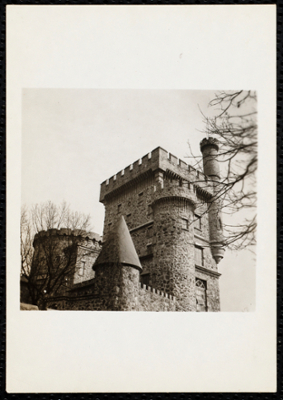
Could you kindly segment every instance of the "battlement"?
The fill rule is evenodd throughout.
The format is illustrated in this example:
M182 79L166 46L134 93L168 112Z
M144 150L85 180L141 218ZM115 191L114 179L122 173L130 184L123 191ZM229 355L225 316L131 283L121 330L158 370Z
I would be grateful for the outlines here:
M101 183L100 202L104 201L105 197L118 188L128 185L131 181L136 182L138 178L145 177L154 176L154 172L158 170L162 172L170 171L175 174L180 178L192 183L196 183L200 186L206 187L207 177L200 171L189 165L185 162L160 147L154 149L154 150L108 179Z
M151 205L153 206L157 201L164 200L181 199L182 201L186 201L190 203L194 208L197 202L196 193L196 189L197 189L195 185L190 185L187 181L183 181L177 186L170 184L170 182L165 181L163 185L154 186L154 192L152 197L152 201Z
M141 282L141 289L143 289L156 294L161 296L162 297L167 298L173 301L177 300L176 299L175 296L170 295L160 290L156 289L153 288L145 284L142 284Z
M97 242L101 242L102 240L101 236L96 233L92 232L88 232L84 230L78 230L80 229L73 230L65 228L60 228L62 229L54 229L44 230L37 233L34 237L34 242L41 239L52 236L63 237L70 237L72 236L77 237L82 240L89 240L93 241L93 243Z
M211 137L205 138L200 142L200 148L203 153L204 147L210 146L214 147L218 152L219 148L219 142L216 138Z

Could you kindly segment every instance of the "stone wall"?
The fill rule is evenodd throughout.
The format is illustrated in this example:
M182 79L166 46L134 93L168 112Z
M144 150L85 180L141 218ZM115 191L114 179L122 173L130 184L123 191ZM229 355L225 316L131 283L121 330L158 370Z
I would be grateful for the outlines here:
M99 311L105 309L106 300L101 297L96 297L93 295L89 296L84 296L70 297L64 296L58 297L51 299L49 299L48 304L48 309L64 310L84 311Z
M82 310L105 311L113 311L113 309L109 307L109 302L108 293L102 294L97 294L92 286L92 293L82 294L75 293L77 294L67 296L55 297L53 299L49 299L48 306L49 309L66 310ZM161 311L159 312L175 311L176 308L175 303L176 301L174 297L154 289L148 286L137 284L137 294L134 307L130 307L127 309L123 309L123 311Z
M79 245L78 248L76 267L74 275L73 284L75 284L89 280L93 279L96 276L92 268L92 267L101 249L101 241L92 240L88 238L84 238Z
M195 211L201 218L201 229L194 227L194 243L203 249L203 263L199 266L196 262L195 269L195 276L202 280L206 283L207 309L208 312L213 311L220 311L219 283L219 279L220 275L218 272L218 268L216 263L212 255L210 243L210 232L209 217L207 211L207 204L200 204L200 202ZM199 226L198 224L195 225Z
M210 241L210 231L209 220L207 210L207 204L198 203L198 205L195 210L194 213L200 217L201 217L201 229L198 228L199 225L196 220L197 216L194 216L194 241L195 245L203 248L203 262L202 266L210 270L217 271L218 269L217 265L213 257L211 252Z
M150 207L152 200L153 187L154 183L154 177L146 178L134 184L121 193L118 193L110 197L105 203L105 217L104 224L103 241L107 240L107 235L121 214L123 215L130 231L131 229L142 225L152 220L152 211Z
M139 270L130 266L118 264L99 264L96 268L96 275L94 283L94 295L106 299L105 304L103 309L106 311L132 311L137 309L138 299L139 277Z
M169 296L169 295L147 286L143 284L139 291L139 299L137 311L159 311L163 312L170 311L176 311L176 300L173 296Z
M196 272L195 274L196 278L198 278L206 282L206 286L207 288L206 292L207 300L207 311L210 312L220 311L220 303L219 284L219 280L220 274L217 274L213 275L210 273L206 271L202 271L198 268L196 268Z

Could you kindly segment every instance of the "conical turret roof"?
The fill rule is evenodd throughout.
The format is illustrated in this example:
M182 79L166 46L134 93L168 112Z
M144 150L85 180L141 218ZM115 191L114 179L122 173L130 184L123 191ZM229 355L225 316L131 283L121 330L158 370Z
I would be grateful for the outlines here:
M115 264L119 263L125 265L129 265L142 270L142 267L129 231L123 216L121 216L118 220L109 234L107 240L103 245L100 253L93 266L94 271L98 265L105 264Z

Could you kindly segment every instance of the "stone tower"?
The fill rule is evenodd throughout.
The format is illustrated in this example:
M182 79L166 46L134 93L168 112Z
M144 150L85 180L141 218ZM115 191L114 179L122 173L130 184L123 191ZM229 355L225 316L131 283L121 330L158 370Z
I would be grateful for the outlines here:
M220 307L217 264L223 256L221 223L219 211L219 203L215 205L212 200L217 189L215 181L219 176L219 169L216 157L218 148L214 142L209 139L207 143L202 141L205 175L201 172L196 170L163 149L159 147L101 184L100 200L105 206L105 215L103 241L108 244L114 228L123 215L127 224L142 267L135 269L140 276L141 282L159 291L165 292L176 299L176 311L219 311Z
M118 311L135 311L138 305L139 287L139 276L142 268L131 237L124 219L122 215L115 221L115 225L109 234L107 240L104 244L100 253L93 267L95 274L95 282L94 291L96 296L102 300L101 306L101 310Z
M35 290L45 291L47 299L57 293L63 293L70 289L77 284L90 280L94 278L94 273L92 266L100 251L101 247L101 238L98 234L81 230L74 230L63 228L59 229L50 229L46 231L41 231L36 234L33 241L34 251L30 275L29 279Z
M221 190L220 171L218 159L218 152L219 148L217 139L210 137L208 139L204 138L199 145L203 155L203 166L204 172L208 178L209 182L213 189L213 197L208 202L209 229L210 233L210 244L213 257L218 265L224 255L222 221L221 212L222 206L221 195Z

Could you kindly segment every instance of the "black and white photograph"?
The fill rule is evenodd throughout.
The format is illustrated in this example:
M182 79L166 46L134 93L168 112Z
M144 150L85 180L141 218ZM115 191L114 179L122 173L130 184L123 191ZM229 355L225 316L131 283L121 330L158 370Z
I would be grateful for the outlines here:
M276 43L276 7L269 5L97 6L7 5L7 331L6 392L11 393L240 393L276 391Z
M21 253L21 310L28 310L175 311L253 311L255 307L256 213L257 135L257 96L255 91L224 91L102 90L24 89L23 94Z

